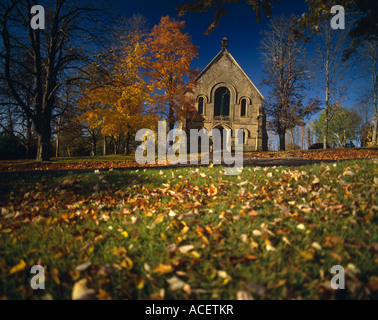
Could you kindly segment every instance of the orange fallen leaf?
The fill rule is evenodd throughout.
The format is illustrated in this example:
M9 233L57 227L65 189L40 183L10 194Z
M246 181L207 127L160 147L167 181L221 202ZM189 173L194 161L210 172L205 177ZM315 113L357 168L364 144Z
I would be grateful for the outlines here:
M253 210L252 210L247 214L250 216L256 217L260 215L259 214L257 211Z

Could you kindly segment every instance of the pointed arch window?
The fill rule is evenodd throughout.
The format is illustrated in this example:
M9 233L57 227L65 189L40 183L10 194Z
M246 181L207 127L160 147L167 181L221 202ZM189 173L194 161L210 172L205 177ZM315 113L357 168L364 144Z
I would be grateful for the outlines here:
M247 144L247 141L249 137L249 132L245 129L243 129L243 144Z
M198 101L198 113L199 115L203 115L204 113L204 98L202 97L200 97Z
M229 90L225 87L221 87L217 89L216 89L215 93L214 106L214 116L223 116L228 117L230 114L230 99L231 95Z
M241 117L245 117L246 115L247 104L247 100L246 99L242 99L241 102L241 106L240 115Z

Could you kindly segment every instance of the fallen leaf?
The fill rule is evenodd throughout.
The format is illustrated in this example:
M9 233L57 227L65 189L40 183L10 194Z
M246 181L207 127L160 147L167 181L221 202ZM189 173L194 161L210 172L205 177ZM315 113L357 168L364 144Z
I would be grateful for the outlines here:
M124 260L121 261L120 265L123 269L124 268L128 270L131 270L132 269L134 264L133 265L133 261L130 258L126 256L124 259Z
M27 266L24 260L21 260L20 263L12 267L9 273L10 275L24 270L26 267Z
M194 246L192 245L185 245L180 247L179 246L179 251L184 254L194 249Z
M166 251L169 252L173 252L177 249L177 245L174 243L171 244L166 247Z
M285 243L291 246L291 242L284 236L282 239Z
M88 281L87 279L81 279L74 284L72 294L72 300L94 300L95 298L95 291L94 289L90 289L87 287Z
M315 255L315 253L313 249L310 249L300 252L300 255L306 260L313 260Z
M376 276L371 276L369 281L367 285L368 288L372 291L378 291L378 277Z
M174 211L170 210L168 215L171 217L177 216L176 215L176 213Z
M80 265L78 265L75 269L75 270L80 271L85 271L90 265L91 267L91 262L89 261L84 263Z
M342 262L343 260L343 258L338 254L334 252L331 252L331 257L332 255L333 259L337 260L338 262Z
M237 300L254 300L254 299L248 292L244 291L238 291L237 294Z
M183 288L185 284L185 282L178 278L179 277L174 276L173 277L167 280L168 284L169 284L170 288L171 291L175 291L179 290Z
M246 285L248 289L250 289L252 292L253 293L261 297L263 297L264 296L266 292L266 288L263 286L259 284L254 282L251 282Z
M109 293L102 289L100 289L98 294L96 295L97 299L102 300L113 300Z
M261 231L257 230L253 230L253 235L257 237L262 235Z
M56 284L58 285L60 284L60 280L58 276L59 272L59 270L55 268L51 268L51 269L50 273L51 277Z
M172 272L173 270L172 266L170 265L164 264L160 264L155 268L153 270L154 273L158 273L162 275L168 273Z
M251 210L248 214L249 216L258 217L260 215L257 211L253 210Z
M306 228L303 224L299 224L298 226L297 224L297 229L301 230L305 230Z

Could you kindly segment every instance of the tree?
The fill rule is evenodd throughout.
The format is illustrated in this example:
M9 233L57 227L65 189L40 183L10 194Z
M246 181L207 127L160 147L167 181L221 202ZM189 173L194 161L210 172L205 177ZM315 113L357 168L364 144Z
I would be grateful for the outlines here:
M301 145L301 127L297 126L291 128L287 131L288 143L286 143L286 150L298 150L302 149L300 143Z
M360 49L360 57L362 60L362 65L363 77L367 80L369 84L366 89L367 93L366 97L368 101L374 106L373 115L373 129L372 146L377 146L377 140L378 118L378 40L371 40L365 42L365 46Z
M44 6L46 13L46 30L40 29L34 30L31 23L32 19L31 8L37 1L27 0L8 0L0 3L2 13L0 22L1 32L1 39L0 62L2 70L0 76L6 84L12 99L32 122L37 136L38 142L37 160L48 160L51 155L51 125L57 103L57 99L62 88L74 84L76 70L81 67L89 55L82 49L88 46L88 42L99 36L98 30L99 26L94 20L99 10L84 0L57 0L50 2L39 1L39 4ZM25 78L31 77L31 85L27 86L20 76L20 71ZM25 62L26 57L30 60L30 64ZM101 9L101 15L105 14Z
M315 128L315 124L312 122L308 123L307 122L306 128L306 132L307 148L309 148L313 143L313 139Z
M178 118L188 118L194 111L194 99L184 93L191 92L197 72L190 68L191 62L193 58L198 57L198 48L191 43L189 35L180 31L185 27L185 23L173 20L167 16L161 18L159 25L154 26L153 30L146 39L146 44L148 48L149 57L144 60L145 66L145 73L150 80L153 92L152 98L153 98L158 111L162 113L168 119L169 129L172 130Z
M193 0L193 1L174 7L178 12L180 17L184 16L186 13L190 12L194 13L198 12L202 12L206 13L210 10L214 10L213 21L208 28L204 34L209 34L213 32L218 25L222 17L226 15L227 11L225 8L225 4L237 3L241 0ZM252 8L256 14L256 22L260 21L264 12L267 17L270 17L273 5L273 3L279 4L279 0L245 0Z
M371 94L373 90L369 90L365 85L361 91L360 91L356 102L354 106L354 108L361 116L364 124L368 123L370 119L374 116L374 105L373 101L374 95Z
M293 16L289 18L282 15L270 21L268 31L264 32L261 44L261 53L264 60L264 69L265 75L262 80L263 84L269 86L271 90L268 98L265 103L266 114L270 117L270 124L274 131L278 134L280 143L279 150L285 150L285 141L286 131L298 125L304 125L303 120L318 110L319 101L314 99L309 99L307 104L303 93L306 89L306 81L311 78L309 71L309 62L304 59L306 55L304 47L305 43L303 39L298 38L295 29L297 19Z
M146 112L146 102L150 102L149 96L151 89L142 76L141 71L144 62L143 58L147 49L146 45L143 41L144 34L138 26L138 23L145 23L137 16L133 16L128 24L133 27L125 31L124 37L119 29L116 31L118 35L118 43L114 45L111 49L103 54L98 64L92 65L88 72L91 74L89 83L85 84L82 91L82 96L79 101L79 106L86 112L78 118L87 122L92 130L99 129L104 136L110 136L114 138L115 153L117 154L121 135L126 134L126 153L129 153L129 147L130 135L135 132L140 128L148 128L156 124L157 118L155 114ZM106 140L103 145L106 146Z
M333 30L328 22L324 22L318 27L318 31L315 37L316 65L315 64L318 81L325 94L324 112L323 141L324 148L325 150L328 144L327 138L328 136L328 124L336 111L338 105L340 105L342 96L344 92L345 86L345 75L349 70L349 63L342 61L343 52L346 48L347 30Z
M336 4L344 7L345 11L353 13L356 16L354 26L349 33L353 40L351 49L349 50L349 54L355 52L362 40L373 39L378 40L378 29L376 24L376 20L378 15L378 2L369 0L339 0L334 3L328 0L312 0L308 2L308 12L303 13L298 21L298 26L308 27L315 31L318 25L326 20L330 21L332 15L330 11L331 7ZM178 12L179 18L190 12L196 13L201 12L207 13L210 10L214 10L214 14L212 22L206 31L206 34L213 32L218 25L221 18L227 14L227 10L225 9L225 5L241 2L240 0L193 0L175 8ZM246 2L255 11L257 23L264 13L269 18L271 15L273 4L279 4L280 0L243 0L242 2Z
M361 132L361 118L357 112L344 106L340 106L337 110L333 118L328 124L328 135L327 139L330 145L337 145L340 147L344 147L345 143L352 140L357 140ZM323 110L318 119L314 122L315 126L315 134L319 137L323 137L324 128L325 122L325 110Z
M0 126L2 131L16 139L19 143L25 147L25 154L26 158L31 158L36 155L35 148L36 138L34 132L32 120L28 115L17 103L13 98L11 93L8 88L2 73L0 71ZM14 74L17 78L17 82L24 84L19 87L20 94L28 104L31 104L33 98L29 90L33 84L33 80L31 74L25 73L23 69L19 66L15 66L15 72ZM32 62L31 57L27 57L19 60L22 61L22 65L26 65L30 68L32 68Z

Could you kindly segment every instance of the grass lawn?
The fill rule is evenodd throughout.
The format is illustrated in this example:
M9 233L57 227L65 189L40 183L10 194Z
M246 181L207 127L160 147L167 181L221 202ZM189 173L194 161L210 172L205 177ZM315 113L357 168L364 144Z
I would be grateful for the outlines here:
M98 173L79 173L63 176L29 173L0 176L0 298L17 299L70 299L81 294L99 299L252 299L378 299L378 161L373 159L348 161L299 167L246 167L239 176L225 176L221 167L162 169L143 169L132 171L103 170ZM45 290L34 290L30 287L31 267L38 264L45 268ZM329 286L333 275L329 270L335 265L342 265L345 271L345 290L334 290Z

